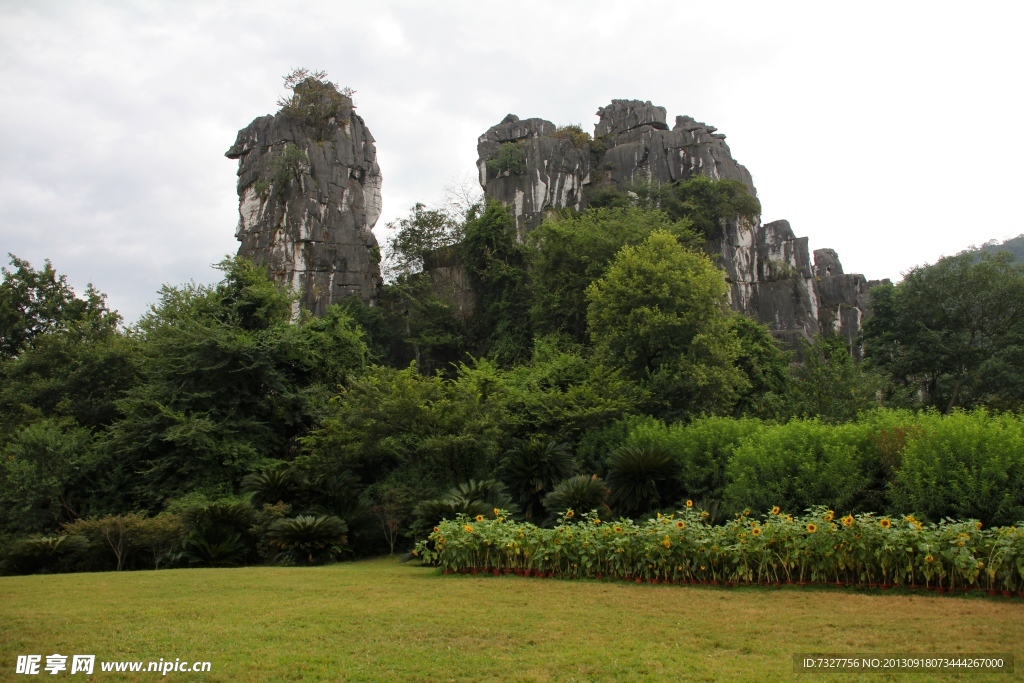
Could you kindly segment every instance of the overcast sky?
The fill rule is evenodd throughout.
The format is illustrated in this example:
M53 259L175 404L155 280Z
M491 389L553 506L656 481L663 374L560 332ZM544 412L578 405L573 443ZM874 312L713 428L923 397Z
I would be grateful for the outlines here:
M815 248L835 247L847 272L898 279L902 271L975 244L1024 233L1018 200L1024 185L1022 87L1024 5L1018 2L959 4L935 2L842 3L549 1L319 2L74 2L0 0L0 246L39 267L47 257L79 290L92 281L131 322L154 301L160 285L219 279L211 265L237 249L236 163L223 157L240 127L276 109L284 74L297 65L327 70L333 81L355 88L358 110L375 137L383 179L384 212L374 232L383 243L386 223L404 214L415 201L436 202L451 180L475 175L476 138L508 113L593 127L596 109L614 98L649 99L673 116L685 113L717 127L757 185L765 221L786 218Z

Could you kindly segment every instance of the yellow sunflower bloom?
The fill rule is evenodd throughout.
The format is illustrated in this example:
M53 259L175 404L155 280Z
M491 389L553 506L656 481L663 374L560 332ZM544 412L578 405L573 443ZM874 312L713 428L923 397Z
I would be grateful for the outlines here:
M810 533L814 533L817 531L817 527L814 523L810 523L806 525L806 530Z
M467 533L473 533L474 530L473 527L468 524L464 526L464 531Z
M484 515L480 514L481 515L477 515L475 518L477 522L483 522L485 518Z
M685 529L686 524L683 520L680 520L676 521L675 526L679 529Z
M834 511L830 510L824 515L824 520L827 522L831 522L834 518Z
M567 511L565 516L568 518L573 518L575 515L574 511L570 509L570 510Z
M844 526L848 528L852 527L855 521L853 515L848 515L843 517L841 521Z
M493 511L495 517L497 517L500 515L500 511L499 508L494 508Z
M771 513L773 515L778 515L781 511L779 506L773 506Z
M710 512L704 511L701 514L702 519L703 518L705 518L709 517Z
M666 549L671 548L671 541L669 537L665 536L661 543L662 546L666 548Z
M981 530L983 525L982 524L980 521L976 523L976 528L979 530Z
M687 500L686 503L686 507L688 508L692 508L694 504L692 500Z
M616 533L622 533L623 530L621 526L617 525L613 527L613 531Z
M751 534L756 537L760 535L762 530L758 527L756 527L751 530Z
M434 528L433 526L433 532L435 532L435 533L439 532L439 527L435 526Z
M925 562L929 564L934 563L935 559L932 554L928 554L925 558Z
M892 523L888 518L882 518L879 522L880 526L883 528L887 529L891 527Z

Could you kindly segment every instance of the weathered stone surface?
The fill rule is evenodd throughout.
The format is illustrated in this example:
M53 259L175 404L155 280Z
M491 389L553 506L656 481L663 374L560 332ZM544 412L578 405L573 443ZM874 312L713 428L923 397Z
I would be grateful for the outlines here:
M624 189L639 179L671 184L695 176L742 181L755 196L756 190L748 170L734 160L718 129L687 116L677 116L671 131L666 124L666 109L638 100L617 100L599 109L594 142L577 148L567 139L556 137L556 125L536 117L523 121L511 114L478 139L480 182L487 197L511 205L521 237L541 223L546 209L586 208L586 189L603 186ZM797 237L786 220L762 223L738 218L724 222L721 238L708 242L705 249L725 271L734 308L769 326L774 336L796 350L801 340L810 342L817 333L841 335L852 345L869 310L869 283L860 275L844 275L837 253L830 249L815 250L812 261L806 237ZM487 161L495 157L502 143L520 144L525 172L496 174L487 170Z
M273 116L261 116L239 132L235 143L225 155L239 161L238 177L239 215L236 237L241 243L238 254L268 266L273 277L300 295L299 306L321 316L328 305L353 294L372 302L381 283L378 245L372 229L381 212L381 175L371 134L347 97L339 95L337 106L319 126L283 109Z
M569 137L555 137L556 127L550 122L535 117L524 121L510 114L499 124L489 129L478 141L478 167L480 183L488 198L499 200L513 207L518 231L521 237L541 223L544 210L554 207L566 207L581 208L582 187L589 182L590 160L589 149L576 147ZM494 158L502 144L516 145L523 159L523 169L520 174L509 171L497 172L488 168L488 160Z
M819 249L814 251L814 264L815 275L820 278L823 277L834 276L843 274L842 266L836 251L832 249Z

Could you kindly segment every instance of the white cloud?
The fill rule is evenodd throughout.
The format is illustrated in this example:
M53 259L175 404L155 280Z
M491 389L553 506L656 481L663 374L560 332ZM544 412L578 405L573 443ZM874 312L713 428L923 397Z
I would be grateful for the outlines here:
M614 97L639 97L716 125L753 176L768 219L785 218L816 247L836 247L847 270L883 278L975 243L1024 231L1011 202L1024 182L1019 75L1024 49L1014 33L1023 12L1010 4L966 8L938 3L876 3L652 2L648 3L580 2L295 3L275 2L4 3L0 14L0 247L38 264L47 257L79 287L92 280L130 320L138 316L162 283L217 280L209 265L236 249L235 163L222 157L240 127L275 108L283 74L298 65L327 69L333 78L356 89L359 109L376 139L384 180L384 212L377 231L417 201L439 198L447 181L474 171L476 137L508 113L593 125L595 109Z

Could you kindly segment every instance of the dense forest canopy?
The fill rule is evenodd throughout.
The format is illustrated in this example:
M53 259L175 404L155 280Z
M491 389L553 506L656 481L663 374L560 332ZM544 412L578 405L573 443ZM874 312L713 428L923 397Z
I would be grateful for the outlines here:
M901 510L934 520L950 515L1010 524L1024 517L1024 424L1017 415L1024 395L1024 272L1010 255L958 256L912 270L902 282L872 291L874 313L863 332L864 362L857 363L842 339L825 337L809 343L798 366L762 325L730 310L725 277L703 251L704 239L728 216L757 214L758 204L736 183L696 179L668 187L641 187L627 195L604 191L586 211L555 213L523 241L506 207L490 202L457 214L417 206L398 223L387 254L393 275L373 307L351 297L321 317L293 316L294 297L246 259L226 259L218 285L165 286L147 314L127 328L91 286L80 298L48 262L39 270L13 256L0 284L0 535L9 571L180 564L223 565L269 560L303 563L408 547L442 519L460 513L491 516L496 508L543 525L571 508L634 516L671 508L690 498L716 519L748 507L828 505L851 512ZM441 262L462 272L469 291L458 292L430 266Z

